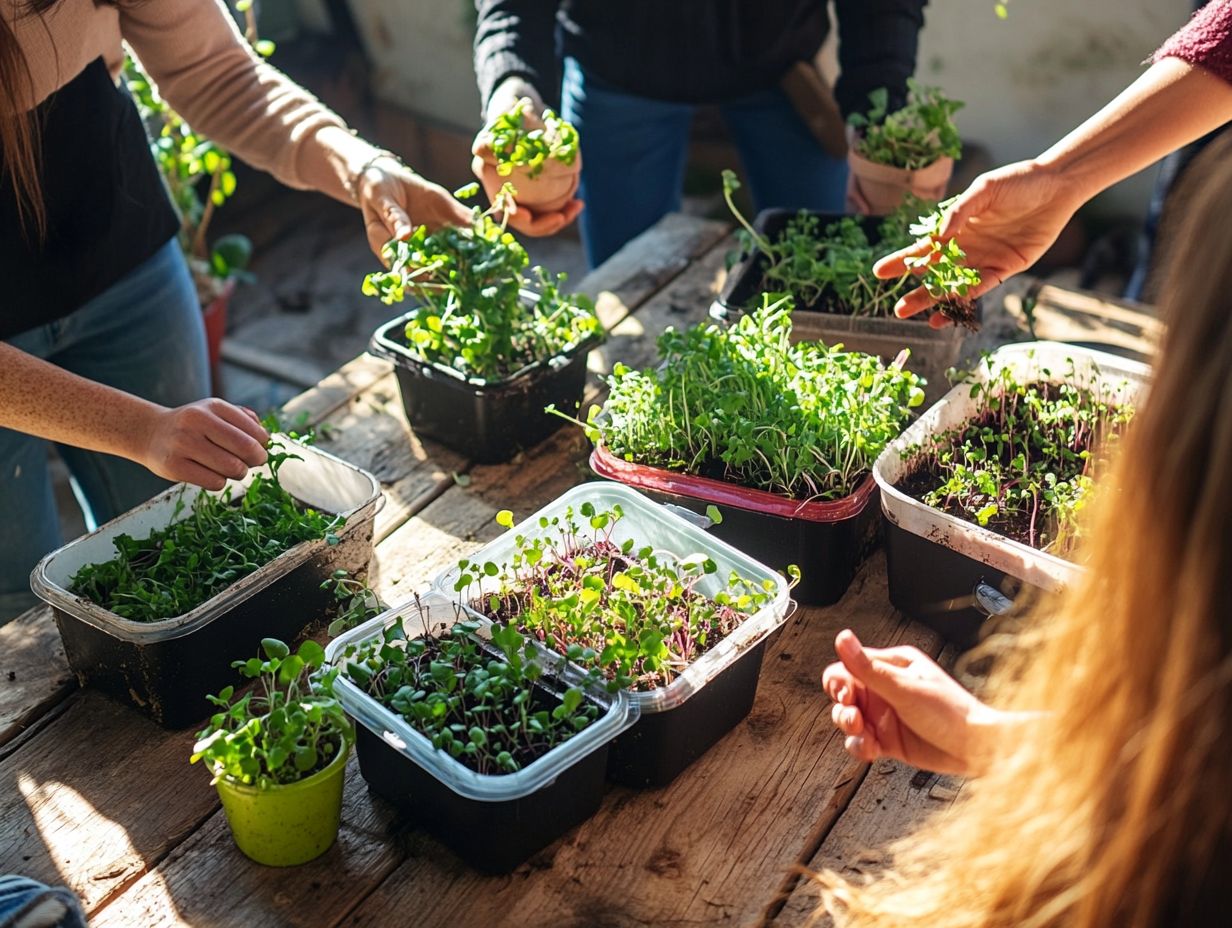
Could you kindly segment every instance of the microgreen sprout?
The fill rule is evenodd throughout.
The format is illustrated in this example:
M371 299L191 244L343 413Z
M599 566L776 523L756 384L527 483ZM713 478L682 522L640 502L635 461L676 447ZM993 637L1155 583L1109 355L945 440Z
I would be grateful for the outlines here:
M943 157L958 158L961 153L961 138L952 117L964 104L946 97L940 88L924 86L909 77L906 105L892 113L888 113L888 91L883 87L869 94L870 107L866 113L852 113L847 122L858 132L854 148L857 154L875 163L911 170L924 168Z
M411 297L417 304L404 328L407 347L423 361L448 367L481 381L493 381L511 376L531 364L546 361L602 335L602 327L587 296L564 294L565 274L551 275L539 266L526 276L529 260L524 248L505 227L509 214L515 210L513 186L505 184L488 209L472 208L472 222L468 228L445 227L431 233L421 225L406 239L389 242L385 249L389 270L366 275L361 292L393 305Z
M82 566L70 580L69 590L128 620L153 622L187 613L299 543L324 538L328 544L336 543L343 518L301 505L281 486L279 471L285 461L300 458L274 441L268 456L269 476L257 472L246 489L225 488L219 495L200 490L189 508L182 491L174 510L172 523L139 540L122 533L112 540L118 556L106 562Z
M213 771L215 780L225 777L238 783L264 788L295 783L327 767L354 737L353 728L331 689L338 670L322 671L324 651L316 641L306 640L295 653L283 642L269 637L261 642L262 656L233 662L232 666L258 684L237 698L232 685L206 698L219 709L199 734L190 761L204 760Z
M428 737L434 746L480 774L514 773L590 725L599 716L599 706L575 686L557 692L543 675L543 665L532 642L512 627L492 627L488 645L478 637L479 623L463 621L435 631L426 626L408 630L400 616L373 641L348 647L339 661L344 675L372 698L404 718L408 724Z
M910 234L917 239L929 239L932 249L922 255L904 260L909 272L917 275L930 296L937 301L937 309L950 320L973 330L978 329L974 305L968 294L981 283L982 277L978 269L965 266L966 254L954 239L942 240L941 233L946 208L954 204L956 197L939 204L934 212L920 217L909 229Z
M1008 366L999 366L986 382L972 381L970 394L978 407L971 419L908 450L909 472L900 485L910 494L926 504L1034 547L1067 556L1079 537L1079 515L1089 495L1095 472L1134 414L1131 404L1114 402L1111 392L1097 386L1083 386L1071 363L1069 371L1055 384L1046 370L1038 382L1021 383Z
M334 597L337 611L327 628L327 634L332 638L375 617L385 610L379 598L366 582L352 578L347 570L338 568L321 585L321 589L331 592Z
M668 685L694 661L707 652L770 601L776 587L771 579L759 584L733 572L721 579L715 560L698 554L678 558L628 538L617 542L614 533L624 514L619 504L603 510L588 501L556 518L541 517L535 533L515 535L513 553L507 564L461 560L454 588L462 602L499 623L508 623L578 665L603 672L613 690L629 687L642 692Z
M543 128L526 129L527 102L525 98L516 102L510 110L498 116L489 128L492 151L496 158L498 176L509 177L516 168L523 168L529 178L534 179L542 172L549 158L570 167L577 158L579 141L577 132L571 124L557 116L553 110L545 109L542 114Z

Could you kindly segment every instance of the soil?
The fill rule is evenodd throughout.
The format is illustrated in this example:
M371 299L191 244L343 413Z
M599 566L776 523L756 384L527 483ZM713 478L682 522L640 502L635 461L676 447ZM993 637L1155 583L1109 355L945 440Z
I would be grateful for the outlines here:
M973 300L965 299L951 299L937 304L938 311L948 320L973 332L979 332L980 324L976 312L976 304ZM926 318L926 314L920 313L919 318Z
M514 624L521 633L534 637L548 647L562 654L570 641L548 640L547 632L540 628L529 628L517 621L532 590L547 593L547 580L541 579L502 599L497 610L492 610L488 598L480 596L472 600L469 606L494 621ZM608 561L607 575L609 579L615 574L626 570L637 563L636 559L621 555L615 545L607 541L600 541L583 547L550 554L553 562L543 570L545 577L559 577L571 571L576 558ZM708 631L705 644L690 641L691 663L716 646L748 617L744 614L725 606L719 608L717 620ZM630 690L644 692L669 685L673 681L663 671L647 671L638 675ZM690 601L705 600L699 593L689 593L682 599L681 606ZM578 643L601 650L602 642L578 641ZM605 675L611 679L616 675L604 668Z

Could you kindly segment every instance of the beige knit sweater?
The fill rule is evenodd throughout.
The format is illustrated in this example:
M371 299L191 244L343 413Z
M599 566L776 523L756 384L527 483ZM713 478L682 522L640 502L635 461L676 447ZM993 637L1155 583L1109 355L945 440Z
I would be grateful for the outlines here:
M342 119L257 56L246 43L221 0L121 0L118 6L95 4L94 0L62 0L41 17L28 13L26 0L0 0L0 11L15 34L28 63L33 81L33 99L17 99L17 111L31 109L78 75L89 64L101 55L113 76L118 79L124 60L122 41L126 41L156 83L162 97L199 132L221 144L252 165L268 171L291 187L318 190L350 203L345 184L376 151L350 133ZM11 105L13 90L4 87L0 105Z

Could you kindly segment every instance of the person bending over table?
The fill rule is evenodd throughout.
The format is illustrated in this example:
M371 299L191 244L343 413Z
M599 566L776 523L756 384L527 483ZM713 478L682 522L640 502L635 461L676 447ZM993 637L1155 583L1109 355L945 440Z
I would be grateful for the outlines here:
M317 190L359 207L372 249L410 232L413 223L465 222L468 213L444 189L417 176L392 156L355 137L340 118L253 53L219 0L0 0L0 439L0 621L35 603L27 579L37 559L61 543L47 460L47 441L55 442L100 524L181 479L214 490L265 461L266 432L251 411L209 398L206 346L200 304L175 236L180 224L159 174L135 105L118 83L127 41L168 100L195 128L292 187Z
M830 31L827 4L809 0L497 0L476 0L478 27L474 43L475 67L487 125L522 98L530 98L531 125L542 126L541 113L560 93L562 116L579 130L581 156L570 168L551 161L544 170L575 175L577 196L554 212L537 214L523 206L510 219L511 227L530 235L552 235L579 215L588 262L595 267L664 215L680 208L690 126L696 106L717 103L738 147L756 208L783 207L843 212L847 172L845 161L824 152L778 83L797 62L812 60ZM905 103L907 78L913 74L925 0L837 0L840 74L834 93L843 115L866 108L870 91L885 86L893 109ZM475 138L476 172L490 197L501 185L486 128Z

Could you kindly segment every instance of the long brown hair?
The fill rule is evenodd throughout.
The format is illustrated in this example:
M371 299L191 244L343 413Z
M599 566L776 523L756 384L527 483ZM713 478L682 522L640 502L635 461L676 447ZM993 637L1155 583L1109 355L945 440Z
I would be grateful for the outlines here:
M892 847L893 870L871 881L850 881L830 870L816 875L824 909L842 926L957 928L1149 928L1215 924L1232 909L1232 639L1232 226L1232 143L1220 143L1191 171L1185 217L1171 251L1161 308L1169 323L1146 399L1092 508L1088 574L1049 615L1037 614L990 679L990 698L999 707L1048 711L1006 739L992 773L965 785L955 806Z

